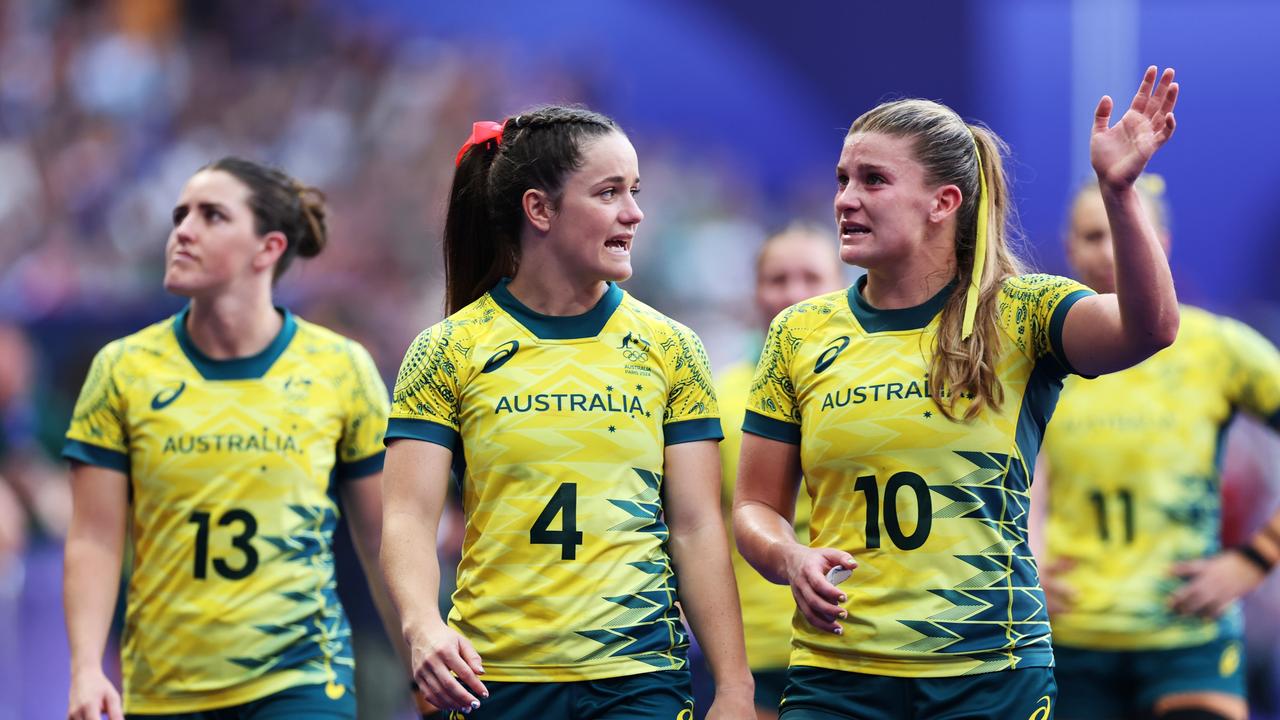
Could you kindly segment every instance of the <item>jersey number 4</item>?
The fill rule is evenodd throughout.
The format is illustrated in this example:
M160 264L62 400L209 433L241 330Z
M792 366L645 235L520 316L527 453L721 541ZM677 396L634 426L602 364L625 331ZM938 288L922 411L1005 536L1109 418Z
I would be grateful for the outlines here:
M238 567L234 567L221 558L215 558L212 562L213 569L224 578L231 580L240 580L251 574L257 567L259 560L257 551L250 542L257 532L256 518L248 511L243 509L230 509L220 517L217 524L224 527L233 524L240 524L240 532L231 538L231 544L243 554L244 558ZM193 577L197 579L206 579L209 564L208 553L211 514L207 512L195 511L188 520L197 526L195 542Z
M576 547L583 544L583 533L576 529L577 483L562 483L557 489L541 512L530 530L530 544L540 544L561 545L561 560L572 560L576 558ZM561 515L561 529L553 530L551 526L557 515Z

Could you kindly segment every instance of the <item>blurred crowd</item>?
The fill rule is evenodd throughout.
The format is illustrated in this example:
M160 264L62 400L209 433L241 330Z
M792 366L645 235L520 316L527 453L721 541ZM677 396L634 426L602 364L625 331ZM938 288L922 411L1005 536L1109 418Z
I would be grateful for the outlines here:
M183 3L176 0L34 0L0 4L0 394L0 677L0 708L9 707L28 642L62 644L60 610L16 598L24 592L57 603L57 543L70 519L66 471L56 458L70 410L92 354L104 343L162 318L181 305L161 291L162 255L173 203L186 177L205 163L232 153L277 164L327 194L332 243L321 257L296 267L282 282L278 297L303 316L352 336L368 347L389 380L414 334L440 318L444 284L438 243L454 155L474 120L495 118L541 101L593 101L591 75L564 68L532 83L495 49L460 45L403 32L372 19L337 21L329 4L304 0L258 0L249 13L243 3ZM740 358L752 321L745 309L752 258L767 230L785 221L759 190L735 179L729 164L681 151L677 137L633 137L640 152L644 222L634 254L636 273L627 290L697 329L717 366ZM1241 460L1228 483L1237 509L1227 522L1246 527L1273 504L1253 502L1280 466L1272 439L1256 429L1230 446ZM1252 614L1280 618L1273 582ZM65 693L65 668L54 665L48 685ZM825 221L826 198L818 197L810 220ZM44 607L39 620L20 614L28 606ZM363 599L352 599L358 627ZM54 563L55 571L40 572L43 560Z
M439 241L454 155L474 120L499 117L540 102L570 100L593 104L590 82L562 69L535 82L511 74L499 51L406 34L374 19L353 21L322 2L267 0L252 5L145 0L90 2L46 0L0 4L0 389L0 672L15 683L0 683L0 699L16 693L23 641L62 645L61 628L51 637L38 626L57 621L57 586L32 589L31 584L58 579L36 565L57 560L56 544L69 523L70 500L65 469L57 455L72 405L93 353L108 341L152 323L181 306L160 288L164 245L177 192L196 168L227 154L275 163L327 195L331 242L322 256L298 266L282 280L277 298L300 314L363 342L389 381L412 337L441 316L443 286ZM734 360L744 346L741 278L749 277L751 257L765 234L765 205L739 185L726 197L724 171L681 155L667 138L635 138L641 151L646 222L635 252L636 276L627 289L700 329L715 357ZM32 618L33 591L53 604L51 613ZM354 623L361 630L366 599L352 596Z

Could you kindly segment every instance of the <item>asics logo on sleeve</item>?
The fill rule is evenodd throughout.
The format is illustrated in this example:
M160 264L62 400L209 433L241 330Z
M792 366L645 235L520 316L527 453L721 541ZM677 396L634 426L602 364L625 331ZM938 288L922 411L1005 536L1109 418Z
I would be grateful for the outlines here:
M173 403L182 394L185 389L185 381L181 381L176 388L170 389L163 389L156 393L151 402L151 408L154 410L161 410Z
M831 343L818 358L813 369L815 373L821 373L831 366L837 357L848 345L850 341L849 336L841 336Z
M511 340L499 346L499 348L486 362L482 369L482 373L489 373L498 369L513 357L519 349L519 342L515 340Z

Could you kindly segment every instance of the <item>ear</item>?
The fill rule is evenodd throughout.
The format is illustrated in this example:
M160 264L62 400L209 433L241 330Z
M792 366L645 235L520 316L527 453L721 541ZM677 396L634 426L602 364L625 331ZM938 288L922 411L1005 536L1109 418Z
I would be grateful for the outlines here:
M930 207L929 218L930 222L940 223L957 212L963 200L963 194L955 184L940 186L934 193Z
M555 208L549 195L544 191L537 189L528 189L522 197L522 208L526 218L535 229L544 233L549 231L552 220L555 214Z
M273 230L262 237L263 245L261 249L254 257L252 263L254 269L258 271L264 271L272 269L283 255L288 247L287 237L281 232Z

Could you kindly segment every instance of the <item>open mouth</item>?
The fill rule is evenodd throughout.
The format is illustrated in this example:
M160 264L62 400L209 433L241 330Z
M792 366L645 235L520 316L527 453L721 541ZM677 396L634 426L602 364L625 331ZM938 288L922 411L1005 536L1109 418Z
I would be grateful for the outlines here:
M871 231L869 227L859 223L851 222L842 222L840 225L840 234L842 238L849 238L868 235Z
M627 236L621 236L607 239L605 246L610 252L621 254L629 254L631 243L631 237Z

